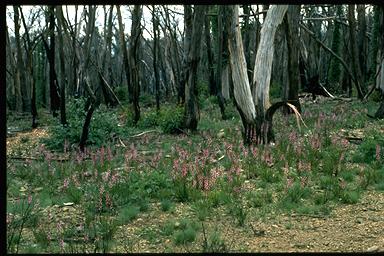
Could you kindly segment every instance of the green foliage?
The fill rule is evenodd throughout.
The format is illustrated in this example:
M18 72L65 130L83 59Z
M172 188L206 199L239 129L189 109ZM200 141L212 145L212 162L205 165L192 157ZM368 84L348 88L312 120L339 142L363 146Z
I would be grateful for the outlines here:
M176 223L175 224L176 227L177 225L178 231L174 234L173 239L175 245L185 245L194 241L196 237L196 234L198 230L199 229L197 224L187 219L183 219Z
M285 195L283 196L282 201L284 203L291 203L295 204L299 203L301 199L306 198L310 195L310 188L306 187L302 187L300 183L296 182L287 190L287 191Z
M225 253L229 251L229 249L226 244L224 240L221 237L221 235L217 228L217 226L214 231L206 237L206 234L204 234L204 239L202 247L202 252L207 253Z
M184 128L184 110L182 107L176 106L178 107L172 106L164 106L161 108L160 115L159 124L161 128L164 133L175 134L181 133L183 128Z
M83 196L83 191L79 188L76 187L72 185L70 185L66 191L69 201L74 203L75 204L79 204Z
M247 211L240 200L234 200L229 207L229 213L234 216L237 221L238 226L244 226L248 212Z
M265 205L269 204L273 202L272 198L272 194L271 192L267 190L262 190L264 191L252 191L247 194L247 196L246 196L248 201L251 206L257 208L257 207L261 207Z
M205 200L200 200L193 203L192 208L197 217L200 221L204 221L209 215L211 212L210 204Z
M148 94L141 94L139 98L140 105L144 107L149 107L154 105L154 97L152 95Z
M138 127L143 128L149 128L156 127L158 124L159 115L156 110L152 110L142 113L140 120L138 122Z
M167 199L165 199L161 201L161 210L165 212L170 211L172 208L174 204L173 204L171 200Z
M117 218L117 219L121 225L127 224L128 223L134 219L136 218L140 211L139 207L138 207L131 205L127 205L121 209Z
M115 90L115 94L120 101L121 102L127 102L128 100L128 91L127 86L117 86Z
M363 140L363 141L356 152L353 157L353 161L356 163L373 163L371 162L377 161L377 149L379 152L379 158L384 159L384 139L381 134L375 132Z
M68 126L65 127L60 124L55 125L49 128L50 137L46 139L43 139L43 143L45 143L49 149L58 150L64 150L65 140L69 145L78 144L80 140L86 113L84 110L85 103L85 99L76 99L72 98L68 100L67 111ZM115 111L109 111L105 105L101 105L93 114L89 129L87 144L90 145L100 146L106 143L108 139L112 139L113 136L122 133L122 129L118 125L118 118Z

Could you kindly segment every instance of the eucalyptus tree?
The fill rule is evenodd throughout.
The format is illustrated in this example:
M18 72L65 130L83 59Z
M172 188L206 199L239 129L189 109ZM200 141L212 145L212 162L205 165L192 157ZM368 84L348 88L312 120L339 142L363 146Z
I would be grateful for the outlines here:
M135 5L132 14L131 34L129 48L129 56L128 54L130 71L129 73L130 77L130 81L132 88L132 103L133 111L134 115L133 120L135 124L139 121L140 117L139 97L140 93L139 74L139 53L140 41L142 33L141 23L142 13L142 5Z
M34 32L33 38L29 29L33 24L37 16L41 15L39 11L31 13L32 15L31 20L31 24L28 26L21 7L20 9L20 13L25 32L25 47L27 54L26 65L28 76L25 77L26 88L30 97L30 109L32 116L32 128L37 128L37 117L36 94L36 83L34 75L34 56L33 51L34 53L36 47L40 41L42 31Z
M192 130L197 130L199 108L197 100L197 89L196 85L197 79L197 69L199 64L200 58L201 40L202 34L201 32L203 28L204 22L203 18L205 14L206 7L201 5L194 5L192 33L190 40L187 62L187 67L185 71L185 115L184 113L185 121L185 128Z
M153 34L153 67L154 71L155 87L156 107L157 111L161 110L160 109L160 86L158 65L159 47L159 33L158 29L159 25L159 21L157 15L156 9L154 5L152 5L152 14Z
M355 5L353 4L349 4L348 7L348 11L349 31L349 35L350 35L349 39L351 46L352 69L355 76L354 83L356 84L357 88L361 89L357 91L359 99L363 99L364 95L363 94L363 89L364 81L362 73L362 69L361 67L362 63L360 63L359 58L358 46L356 40L356 33L355 28L356 30L355 9Z
M16 55L16 78L17 83L15 85L18 87L20 84L20 89L21 101L16 100L16 109L19 111L24 111L28 112L30 109L30 102L28 94L28 88L26 84L26 76L24 72L25 68L22 51L21 49L20 22L19 6L13 6L14 15L15 33ZM15 89L18 90L19 88Z
M297 108L298 111L301 112L301 108L300 103L298 96L299 87L300 83L299 60L300 42L299 31L300 5L290 5L288 8L287 13L285 17L285 28L287 41L288 57L288 84L284 85L283 90L282 101L288 101ZM285 113L291 113L291 108L285 108L287 112Z
M269 92L274 46L274 40L277 27L282 22L288 8L288 5L273 5L269 7L261 32L260 42L257 50L253 76L252 83L253 88L252 92L247 75L247 70L239 24L238 6L226 6L228 13L226 25L229 36L228 40L229 56L234 87L234 95L239 113L241 117L244 129L243 134L244 144L257 143L265 144L274 140L272 128L272 118L274 113L279 106L285 105L285 103L279 103L271 106L269 100Z

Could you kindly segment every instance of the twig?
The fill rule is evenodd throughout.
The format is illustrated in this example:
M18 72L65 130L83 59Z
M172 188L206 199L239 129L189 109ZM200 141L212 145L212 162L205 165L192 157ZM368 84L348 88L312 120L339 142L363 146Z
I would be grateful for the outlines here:
M149 133L157 131L158 130L148 130L150 131L145 131L141 133L131 136L129 137L138 137L143 135Z

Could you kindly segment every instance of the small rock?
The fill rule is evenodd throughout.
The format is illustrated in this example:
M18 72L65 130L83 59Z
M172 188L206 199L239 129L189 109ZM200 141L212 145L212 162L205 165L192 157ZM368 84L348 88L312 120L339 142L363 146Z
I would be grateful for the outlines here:
M357 218L356 221L356 223L361 224L363 222L362 218Z
M379 250L379 246L373 246L369 248L368 247L367 252L375 252Z

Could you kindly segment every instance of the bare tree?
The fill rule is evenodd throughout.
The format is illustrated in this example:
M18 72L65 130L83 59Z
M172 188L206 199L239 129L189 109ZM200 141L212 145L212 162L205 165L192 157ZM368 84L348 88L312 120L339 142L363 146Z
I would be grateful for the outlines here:
M185 94L185 127L192 130L197 130L199 108L198 108L196 83L197 79L197 70L200 58L201 40L202 34L201 32L203 28L204 22L203 18L205 14L205 6L196 5L193 15L193 23L191 41L188 54L186 75Z
M50 42L49 46L44 37L42 37L47 54L49 65L49 73L50 105L51 110L54 117L57 117L57 112L60 108L60 98L57 79L57 75L55 69L55 6L48 6L48 15L47 19L48 19L47 23L49 27L49 32Z
M349 4L351 5L348 5L348 11L349 31L351 48L352 54L351 53L352 61L352 68L355 75L355 80L353 81L357 84L357 88L361 88L361 90L357 90L359 99L363 99L364 95L363 96L362 88L364 84L364 82L361 70L361 66L359 60L358 46L356 42L356 35L355 31L356 27L355 14L355 7L353 4Z
M26 78L24 70L25 70L24 65L23 57L21 49L20 27L20 23L19 6L13 6L14 12L15 35L16 49L16 64L18 77L20 77L20 90L22 98L22 111L24 111L28 112L30 109L30 99L28 95L28 88L26 82ZM19 107L17 102L17 109L21 108Z
M296 107L299 112L301 112L301 108L298 96L298 91L300 86L299 59L299 46L300 48L299 34L300 5L290 5L288 8L285 23L286 35L287 39L288 57L288 84L284 85L282 101L288 101ZM285 113L292 113L290 108L285 108L287 112Z
M270 106L269 97L269 89L274 47L273 44L277 27L282 21L288 7L287 5L272 5L268 10L261 32L261 36L256 57L253 81L254 90L252 95L247 75L246 63L243 48L240 30L238 23L238 6L231 6L225 7L228 9L227 26L229 36L228 43L229 47L231 68L234 85L234 95L239 113L243 122L244 132L244 143L247 144L254 142L259 143L268 143L274 140L272 128L272 117L277 108L285 104L284 102Z
M160 83L159 79L158 62L159 50L159 46L158 37L159 39L158 32L159 34L158 29L159 21L157 15L156 10L154 5L152 5L152 13L153 33L153 64L155 83L156 107L157 111L161 110L160 109L160 92L159 83Z
M10 62L11 68L11 74L13 78L13 84L11 92L14 99L15 104L14 105L15 109L18 113L22 111L22 101L20 85L20 71L17 65L17 60L15 60L14 54L12 50L10 41L9 37L8 28L8 26L5 31L6 33L6 46ZM16 27L16 22L15 25Z
M142 16L142 5L135 5L132 14L131 36L130 40L129 49L129 59L130 73L129 71L130 77L130 82L132 86L132 104L134 115L134 121L135 125L139 121L140 117L139 97L140 93L139 74L139 52L140 40L142 32L140 21Z
M60 112L61 122L62 126L67 124L66 115L66 97L67 77L67 73L65 69L64 49L63 36L63 31L62 33L64 20L63 14L61 6L56 6L56 13L58 29L58 47L59 51L60 69L60 79L61 77L60 86L61 84L60 91Z

